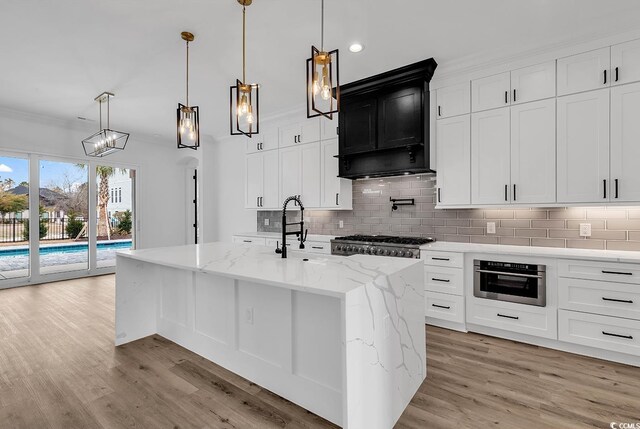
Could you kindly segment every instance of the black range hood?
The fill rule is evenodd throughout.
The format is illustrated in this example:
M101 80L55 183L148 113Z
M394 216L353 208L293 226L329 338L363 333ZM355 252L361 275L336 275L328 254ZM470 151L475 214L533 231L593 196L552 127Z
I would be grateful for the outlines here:
M416 63L344 85L340 87L341 104L339 118L339 177L353 179L369 177L377 177L430 172L429 145L429 83L437 66L435 59L431 58Z

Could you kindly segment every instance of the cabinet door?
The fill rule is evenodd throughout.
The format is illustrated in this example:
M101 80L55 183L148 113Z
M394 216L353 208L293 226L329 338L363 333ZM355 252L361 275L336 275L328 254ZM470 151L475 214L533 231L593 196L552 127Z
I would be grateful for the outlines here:
M321 177L321 171L320 166L321 162L320 155L320 143L316 142L300 146L301 168L301 191L300 191L302 203L306 207L320 207Z
M260 151L260 140L255 136L251 138L244 138L246 146L246 154L248 154L255 153Z
M559 96L606 87L610 85L611 79L610 70L610 47L600 49L559 59L557 62L557 93Z
M320 117L320 136L321 140L324 140L337 138L338 134L338 114L333 114L333 119L329 119L324 117Z
M611 168L610 177L612 182L610 186L611 192L610 201L640 202L640 83L611 88L611 131L610 162Z
M279 150L279 175L280 201L284 202L284 200L290 196L299 195L301 194L301 171L300 146L293 146Z
M377 105L376 100L372 98L373 99L344 102L342 104L339 119L339 139L341 154L349 154L374 150L376 147L376 123Z
M472 204L504 204L510 201L510 108L503 108L472 114L471 149Z
M609 201L609 89L597 90L558 98L557 99L557 200L560 203L583 203Z
M422 87L410 87L382 95L378 100L378 148L389 148L400 147L415 144L423 143L423 130Z
M259 199L262 195L263 189L263 158L262 153L254 153L252 154L246 155L245 161L245 208L258 208L259 204Z
M279 140L278 129L274 127L275 128L268 128L255 137L261 136L259 140L261 144L260 146L260 150L266 151L270 150L277 149L279 145Z
M280 128L279 133L279 147L286 147L298 144L302 132L300 124L295 124L293 125L285 126Z
M471 91L472 112L477 112L504 106L510 104L510 72L499 74L471 81Z
M470 122L470 115L463 115L438 121L436 134L437 140L437 203L441 206L471 204L471 184L470 180L471 168L470 159L471 155L470 140L471 127Z
M623 84L638 81L640 81L640 39L616 45L611 47L611 57L612 85Z
M261 208L276 209L280 207L282 202L279 197L279 159L278 150L270 150L262 152L263 158L263 188L262 193Z
M322 172L322 195L321 206L329 208L339 206L340 180L342 180L338 177L338 159L333 156L338 155L338 144L337 139L323 141L321 145L321 154L322 160L321 164Z
M554 203L556 199L556 125L555 98L511 107L511 179L512 203Z
M532 101L555 97L556 67L555 61L550 61L545 63L518 69L511 72L511 92L512 104L526 103Z
M300 136L297 143L308 143L315 142L320 140L320 124L317 118L309 119L302 123L301 127Z
M436 98L437 102L436 109L436 115L437 119L441 119L464 114L470 113L470 97L470 84L467 80L465 83L453 86L438 89L436 92Z

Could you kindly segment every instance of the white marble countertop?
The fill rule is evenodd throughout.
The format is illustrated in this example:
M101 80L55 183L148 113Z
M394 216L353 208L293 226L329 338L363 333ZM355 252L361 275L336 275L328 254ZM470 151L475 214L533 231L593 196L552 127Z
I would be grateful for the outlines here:
M116 252L119 256L175 268L214 274L324 295L342 297L350 291L365 285L377 282L381 278L423 261L416 259L391 258L381 256L359 255L348 256L314 255L302 252L288 251L288 259L283 259L268 247L216 242L201 244L137 250L125 250Z
M232 234L235 236L254 237L272 239L280 239L283 235L279 232L247 232L243 233ZM326 242L330 242L330 240L335 238L335 236L331 235L308 234L307 241Z
M420 246L421 250L445 251L467 253L482 253L557 258L589 260L603 260L612 262L633 263L640 263L640 252L586 249L554 248L547 247L517 246L486 244L478 244L451 242L435 242Z

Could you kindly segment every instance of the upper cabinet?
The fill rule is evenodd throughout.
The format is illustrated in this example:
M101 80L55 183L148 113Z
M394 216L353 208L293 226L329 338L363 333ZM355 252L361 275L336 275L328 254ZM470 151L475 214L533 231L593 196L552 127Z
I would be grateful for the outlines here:
M334 139L338 137L338 115L334 114L332 119L330 119L323 117L320 118L320 140Z
M275 209L280 206L278 185L279 163L277 150L270 150L248 154L245 159L245 208L260 209Z
M346 100L342 102L342 110L339 117L340 148L340 152L344 154L349 154L372 151L376 148L377 101L374 97L367 99L360 99L349 101Z
M638 163L640 159L640 108L640 83L616 87L611 89L611 109L610 118L611 122L610 143L610 200L624 202L640 202L640 169Z
M465 83L448 87L441 88L436 91L436 119L442 119L465 114L470 113L471 103L470 83L467 81Z
M499 74L471 81L471 93L472 111L477 112L505 106L509 105L510 101L510 72Z
M321 141L321 175L322 179L321 190L321 207L325 208L352 209L352 184L351 180L338 177L338 160L336 157L338 154L338 142L336 138Z
M612 85L624 84L637 81L640 81L640 39L612 46L611 51Z
M279 146L284 147L308 143L315 142L320 140L320 124L316 119L282 127L280 128L279 141Z
M611 84L610 61L610 47L599 49L559 59L557 62L557 92L558 96L597 89L607 87Z
M409 145L421 144L423 141L423 120L424 113L422 109L423 88L412 86L383 94L378 97L378 149L401 147Z
M274 128L264 130L259 134L255 135L250 138L246 138L246 153L253 153L261 151L265 151L275 149L277 149L279 145L279 141L278 128L274 127Z
M438 167L437 176L437 193L436 197L438 206L459 205L471 204L470 187L470 173L471 169L470 160L470 115L466 114L437 121L437 163Z
M471 86L472 111L477 112L510 105L524 103L554 97L555 93L555 61L548 62L478 79L472 81Z

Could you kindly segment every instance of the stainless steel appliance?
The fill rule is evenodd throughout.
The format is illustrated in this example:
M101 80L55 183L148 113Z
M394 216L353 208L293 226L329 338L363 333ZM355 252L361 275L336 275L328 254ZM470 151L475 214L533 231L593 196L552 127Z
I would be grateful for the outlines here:
M474 296L482 298L540 306L546 306L546 265L541 265L479 260L474 260Z
M420 259L420 246L435 241L433 238L421 238L375 235L351 235L353 236L337 237L331 241L331 253L334 255L340 255L347 256L355 254L363 254L412 258Z

